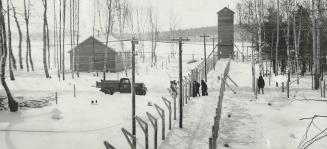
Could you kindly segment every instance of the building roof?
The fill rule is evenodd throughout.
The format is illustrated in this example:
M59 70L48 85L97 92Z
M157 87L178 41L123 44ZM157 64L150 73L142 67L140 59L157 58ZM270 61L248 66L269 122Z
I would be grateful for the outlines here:
M226 13L230 13L235 14L235 12L230 9L226 7L224 7L224 8L217 12L217 14Z
M123 41L123 44L121 44L120 40L110 35L108 38L108 45L107 47L115 52L119 53L122 52L131 52L131 45L130 41ZM106 36L102 36L98 37L89 36L89 37L85 39L81 42L80 41L79 45L75 46L74 49L79 48L83 43L88 41L89 40L94 40L96 44L100 44L104 46L105 48L106 44ZM70 53L72 50L72 49L68 52Z

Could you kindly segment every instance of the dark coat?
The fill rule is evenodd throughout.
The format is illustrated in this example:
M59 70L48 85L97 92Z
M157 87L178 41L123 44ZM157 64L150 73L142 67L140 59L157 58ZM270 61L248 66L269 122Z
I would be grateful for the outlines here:
M203 91L207 91L207 84L203 81L205 80L201 80L201 88Z
M262 76L259 76L258 83L258 88L264 88L265 84L265 82Z

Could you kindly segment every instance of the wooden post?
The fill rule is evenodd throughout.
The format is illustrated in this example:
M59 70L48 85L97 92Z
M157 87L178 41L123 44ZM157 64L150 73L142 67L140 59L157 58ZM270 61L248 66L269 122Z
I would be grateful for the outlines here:
M125 137L131 148L132 149L136 149L136 136L132 134L124 128L121 129Z
M171 130L171 118L172 120L171 116L172 118L171 109L171 101L170 101L164 97L162 95L162 98L165 104L168 109L169 115L169 130Z
M282 92L284 92L284 82L282 82Z
M312 81L312 91L314 88L314 78L312 74L311 73Z
M213 48L212 55L212 59L213 63L212 64L213 70L215 70L215 58L216 60L215 53L215 38L211 38L213 42Z
M73 87L74 91L74 97L76 97L76 87L74 83Z
M297 85L299 85L299 74L297 74Z
M165 113L163 109L156 104L154 104L155 107L158 113L162 120L162 140L165 140Z
M176 117L177 112L176 111L176 101L177 95L176 98L173 98L173 102L174 106L173 104L174 108L174 120L178 119Z
M105 144L106 149L117 149L109 143L110 142L104 141L104 146Z
M143 132L144 132L145 138L145 149L149 149L148 136L148 126L147 122L146 122L140 118L141 117L136 116L136 120L140 126Z
M183 109L182 88L182 76L183 78L182 71L182 42L185 41L189 41L189 39L184 39L181 37L178 39L173 39L173 41L178 41L179 43L179 87L180 85L179 90L180 94L179 99L179 109L180 107L179 112L180 112L179 119L179 128L182 128L183 126Z
M132 44L132 84L131 88L132 96L132 134L135 135L136 135L136 129L135 112L135 44L138 44L138 42L133 36L132 42L131 40Z
M323 85L324 91L324 96L323 96L325 99L326 95L325 97L326 93L326 83L324 78L324 87Z
M320 97L323 97L323 93L322 95L323 91L322 93L323 88L322 84L323 86L323 83L321 79L319 79L320 81Z
M58 103L58 101L57 92L55 92L55 101L57 105Z
M258 84L258 79L255 80L255 86L254 84L255 88L255 92L254 90L255 95L255 99L257 99L258 89L257 82Z
M157 119L152 115L148 112L146 112L146 114L152 125L154 129L154 149L157 149L157 136L158 132Z
M289 90L290 82L287 81L286 83L287 87L287 98L289 98Z
M204 70L205 80L207 83L207 66L206 51L206 38L210 36L207 35L205 34L202 36L199 37L203 37L204 41Z

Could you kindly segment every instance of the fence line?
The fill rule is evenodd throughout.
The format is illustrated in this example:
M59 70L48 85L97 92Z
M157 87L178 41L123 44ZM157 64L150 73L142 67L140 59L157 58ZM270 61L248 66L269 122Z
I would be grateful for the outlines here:
M230 66L230 61L229 61L225 68L223 76L221 83L219 95L219 100L217 106L215 115L214 120L214 125L212 127L212 135L213 136L209 137L209 149L216 149L217 147L217 142L219 134L220 122L222 110L222 104L224 96L225 87L226 85L226 81L228 77Z
M173 120L177 120L176 117L177 113L176 100L178 96L182 96L183 102L183 106L187 105L189 100L193 97L194 93L194 88L193 86L195 81L199 82L205 78L205 70L204 61L201 62L201 63L197 65L193 70L192 68L188 74L187 72L187 76L184 76L182 84L182 93L177 92L179 91L179 90L177 86L172 87L168 88L168 90L171 96L172 100L168 100L167 98L163 97L162 96L163 101L166 106L167 110L169 113L169 124L168 131L171 130L171 126L172 112L173 114ZM156 149L158 145L157 142L157 137L158 125L157 118L154 117L151 113L147 112L146 113L146 114L154 129L154 148ZM165 109L164 109L160 107L156 104L154 104L156 110L158 114L162 121L162 140L165 140L165 129L166 131L165 122ZM207 72L214 70L216 63L218 60L213 50L207 58L207 69L206 67ZM136 135L130 135L130 134L127 130L123 128L122 130L124 134L127 141L132 149L136 148L136 147L133 143L136 139ZM225 74L225 81L227 76Z

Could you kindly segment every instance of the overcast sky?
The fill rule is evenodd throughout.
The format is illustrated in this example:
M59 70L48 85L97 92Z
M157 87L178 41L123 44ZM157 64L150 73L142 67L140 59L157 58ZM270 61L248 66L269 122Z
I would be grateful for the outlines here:
M234 11L236 4L239 0L129 0L133 7L143 6L145 7L151 5L154 7L154 10L158 15L159 30L168 30L169 26L170 14L172 13L176 15L178 20L177 27L179 29L194 28L199 27L212 26L217 25L217 17L216 13L221 9L225 7L228 7ZM80 20L81 22L80 27L84 34L89 34L92 32L93 12L93 0L80 0L81 4L80 12L81 14ZM30 20L31 24L31 30L42 32L42 23L43 11L42 0L31 0L32 6L32 11L31 9L32 16ZM16 8L17 6L17 11L20 15L19 16L20 24L24 25L23 14L23 0L12 0ZM48 9L49 25L51 30L53 24L53 0L48 0ZM13 18L12 20L12 24L15 25ZM23 29L26 26L22 26ZM12 31L15 32L15 29Z

